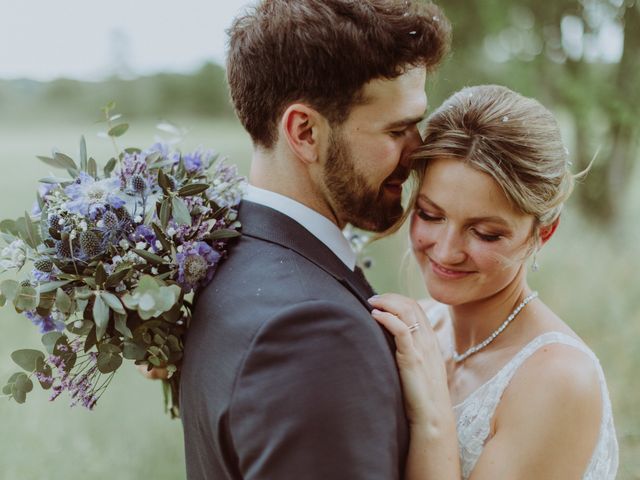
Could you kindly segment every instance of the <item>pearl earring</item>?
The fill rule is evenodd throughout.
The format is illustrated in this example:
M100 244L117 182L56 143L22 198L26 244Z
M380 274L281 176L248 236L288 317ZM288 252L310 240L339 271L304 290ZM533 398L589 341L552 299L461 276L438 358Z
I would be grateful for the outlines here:
M537 251L535 251L533 257L533 262L531 267L533 272L535 272L539 271L540 267L538 262L537 259Z

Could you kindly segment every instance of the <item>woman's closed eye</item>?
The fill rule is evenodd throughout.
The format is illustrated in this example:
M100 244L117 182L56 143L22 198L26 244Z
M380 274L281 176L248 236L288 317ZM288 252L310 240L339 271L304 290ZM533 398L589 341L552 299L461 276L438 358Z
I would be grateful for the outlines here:
M415 211L417 216L421 219L425 221L432 222L441 221L442 219L443 218L436 215L431 214L424 210L416 207Z
M485 233L478 230L472 227L472 231L480 240L488 242L495 242L503 238L503 235L499 234L489 233Z

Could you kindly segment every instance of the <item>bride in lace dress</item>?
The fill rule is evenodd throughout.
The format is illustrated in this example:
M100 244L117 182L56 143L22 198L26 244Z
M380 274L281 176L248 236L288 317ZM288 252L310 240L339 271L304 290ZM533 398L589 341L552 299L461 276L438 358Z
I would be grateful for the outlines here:
M563 204L571 192L574 180L555 119L542 105L499 86L479 86L459 91L429 118L424 145L414 155L419 182L414 201L410 234L412 247L432 300L420 304L397 294L386 294L372 298L373 316L395 336L398 363L404 389L407 414L411 425L411 443L405 476L406 480L492 479L614 479L618 464L618 448L607 387L599 360L582 341L528 286L526 276L529 259L537 270L536 253L555 233Z

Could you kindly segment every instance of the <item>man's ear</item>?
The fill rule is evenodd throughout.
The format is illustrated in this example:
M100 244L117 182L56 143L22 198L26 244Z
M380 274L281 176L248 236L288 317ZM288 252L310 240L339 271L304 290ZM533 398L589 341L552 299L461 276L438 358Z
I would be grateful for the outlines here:
M320 149L319 134L325 119L315 109L303 104L297 103L289 106L285 111L281 118L281 125L284 137L291 151L301 160L306 163L312 163L318 161Z
M540 228L539 235L541 243L540 246L544 245L553 235L556 231L558 227L560 222L560 217L551 224Z

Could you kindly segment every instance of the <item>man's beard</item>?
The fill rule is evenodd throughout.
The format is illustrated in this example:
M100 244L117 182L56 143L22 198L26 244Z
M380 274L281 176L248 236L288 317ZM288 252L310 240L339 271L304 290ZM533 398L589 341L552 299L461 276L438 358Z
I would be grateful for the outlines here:
M382 183L377 189L368 183L366 177L356 170L351 152L348 145L340 135L334 130L330 140L324 172L324 180L336 215L341 222L348 223L360 229L376 232L382 232L389 229L403 217L403 208L400 196L391 198L385 197ZM389 178L406 178L406 172L399 166Z

